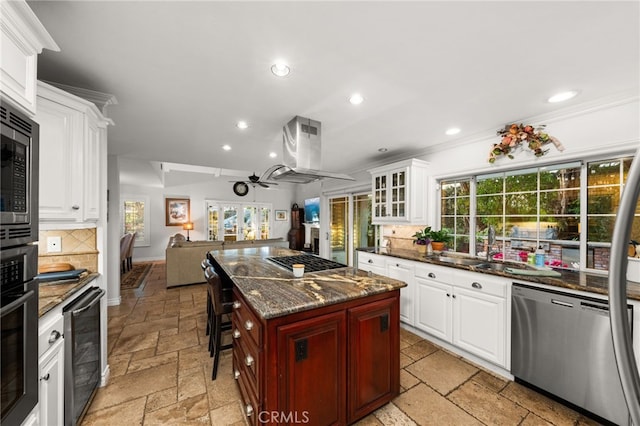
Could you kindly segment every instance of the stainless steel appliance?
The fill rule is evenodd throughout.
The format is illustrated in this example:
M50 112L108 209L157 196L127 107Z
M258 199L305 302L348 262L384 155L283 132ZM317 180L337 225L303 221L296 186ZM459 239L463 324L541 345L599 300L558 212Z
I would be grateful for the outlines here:
M72 426L78 425L95 394L101 380L100 356L101 352L100 301L106 292L98 287L92 287L86 291L74 302L63 308L64 322L65 348L65 425Z
M266 259L291 271L293 270L292 264L301 264L305 265L305 272L314 272L331 269L342 268L347 267L347 265L313 255L309 254L305 254L299 255L273 257L267 257Z
M629 425L629 412L625 403L621 382L618 376L612 343L612 335L609 323L609 311L607 302L592 298L587 298L551 290L543 290L522 284L514 283L512 297L512 362L511 373L518 379L550 393L618 425ZM626 308L630 327L632 322L633 307L629 304Z
M0 192L0 247L7 247L30 243L38 240L38 145L39 125L5 103L0 103L1 165Z
M38 403L38 292L37 282L34 278L37 273L37 246L27 245L1 250L0 325L0 349L1 353L0 390L1 424L20 425Z
M627 290L626 274L628 262L627 255L627 247L635 216L636 208L640 192L640 147L636 153L634 160L628 173L617 214L612 237L609 271L609 304L611 312L610 322L613 338L613 346L618 368L618 372L622 385L627 406L634 425L640 425L640 377L632 345L631 328L628 324L628 317L626 308Z

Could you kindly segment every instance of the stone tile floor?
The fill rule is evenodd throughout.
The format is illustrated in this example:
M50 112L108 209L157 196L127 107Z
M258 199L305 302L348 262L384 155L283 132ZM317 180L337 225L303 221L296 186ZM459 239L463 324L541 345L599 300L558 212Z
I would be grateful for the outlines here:
M221 358L217 381L210 381L212 362L207 350L208 338L205 334L206 318L206 284L167 289L163 262L154 265L145 282L139 289L122 291L122 304L108 308L108 351L111 374L108 385L98 391L81 426L100 425L245 425L238 389L231 373L231 352L226 350ZM471 363L403 329L401 335L401 394L393 401L359 422L360 426L381 425L592 425L597 423L562 405L520 385L494 375Z

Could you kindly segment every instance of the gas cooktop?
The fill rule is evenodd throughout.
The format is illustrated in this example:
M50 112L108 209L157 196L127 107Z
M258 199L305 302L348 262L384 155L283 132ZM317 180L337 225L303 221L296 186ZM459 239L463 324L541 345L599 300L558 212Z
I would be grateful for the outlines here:
M312 255L293 255L295 256L267 257L266 259L283 267L291 271L292 271L292 264L301 264L305 265L305 272L312 272L347 267L347 265Z

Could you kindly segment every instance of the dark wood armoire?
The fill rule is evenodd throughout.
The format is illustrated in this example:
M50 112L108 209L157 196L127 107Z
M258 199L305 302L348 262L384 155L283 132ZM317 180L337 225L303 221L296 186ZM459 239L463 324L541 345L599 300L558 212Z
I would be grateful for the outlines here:
M291 228L288 234L289 248L295 250L302 250L304 246L305 240L305 232L303 224L304 218L304 209L294 206L291 211Z

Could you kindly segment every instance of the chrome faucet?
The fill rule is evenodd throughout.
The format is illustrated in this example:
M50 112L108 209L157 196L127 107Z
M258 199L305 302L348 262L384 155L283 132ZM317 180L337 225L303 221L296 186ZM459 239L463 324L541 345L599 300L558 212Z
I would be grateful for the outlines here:
M491 224L488 229L488 238L486 254L486 260L488 263L491 259L492 255L498 253L492 250L493 245L495 245L496 238L496 234L495 229Z

